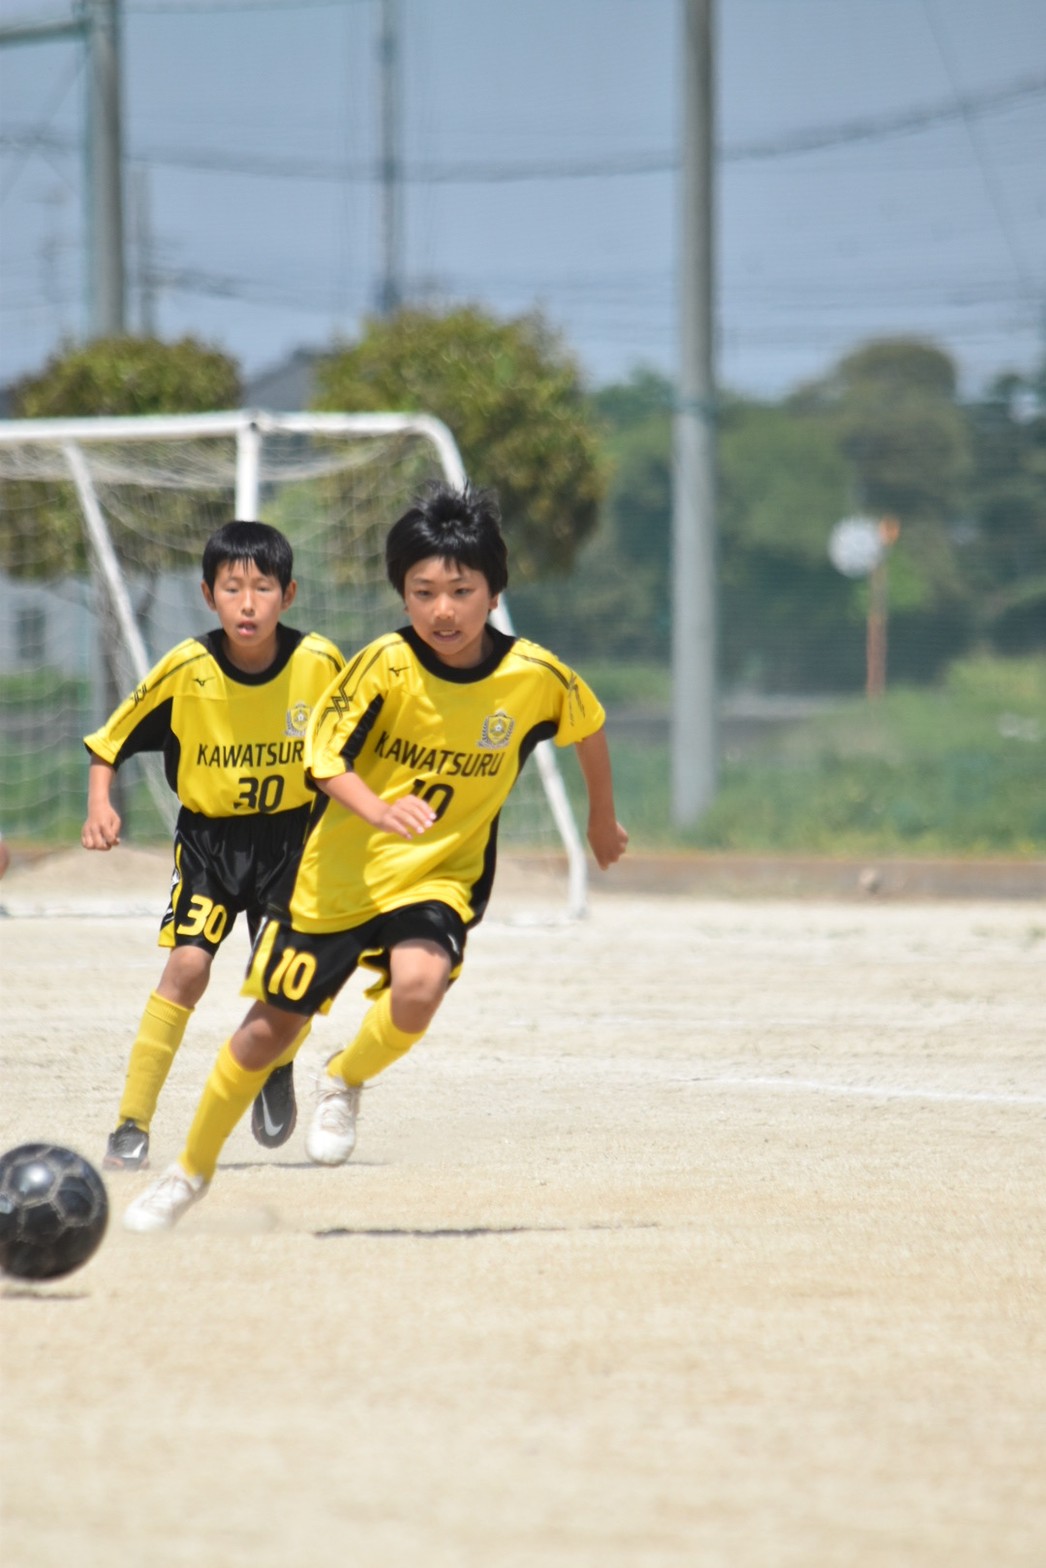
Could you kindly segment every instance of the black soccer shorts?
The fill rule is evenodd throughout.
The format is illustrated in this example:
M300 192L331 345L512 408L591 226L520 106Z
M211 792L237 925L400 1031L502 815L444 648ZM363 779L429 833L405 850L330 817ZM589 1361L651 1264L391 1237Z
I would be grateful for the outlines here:
M390 984L391 949L404 941L425 939L439 944L451 959L450 983L460 975L467 937L465 924L454 909L440 901L426 901L396 909L351 929L326 933L299 932L287 921L270 916L264 922L253 947L242 994L284 1010L309 1017L327 1010L360 963L379 972L379 979L366 994L375 996Z
M161 922L159 945L165 947L196 946L214 955L233 928L238 913L245 912L252 943L261 924L267 906L293 874L304 839L310 810L308 806L281 813L233 818L210 818L184 808L179 814L174 837L174 867L169 905Z

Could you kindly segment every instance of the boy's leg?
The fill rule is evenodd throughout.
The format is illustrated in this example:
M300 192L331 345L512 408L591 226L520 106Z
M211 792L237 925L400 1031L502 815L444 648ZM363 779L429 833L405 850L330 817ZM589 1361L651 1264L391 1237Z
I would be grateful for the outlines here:
M265 1081L272 1065L302 1031L302 1015L286 1013L262 1003L255 1003L234 1035L222 1047L206 1083L183 1150L177 1162L130 1205L124 1216L125 1227L136 1232L169 1229L186 1209L203 1194L213 1176L222 1147Z
M254 1003L237 1031L220 1051L202 1095L180 1159L182 1166L191 1176L202 1176L208 1183L213 1175L221 1149L277 1061L302 1031L305 1021L302 1016L277 1009L265 1003Z
M390 988L385 988L365 1015L355 1037L350 1044L330 1058L326 1065L327 1075L352 1086L361 1086L378 1075L407 1052L423 1037L427 1027L410 1031L398 1029L394 1020L393 994Z
M311 1019L274 1064L253 1103L251 1119L252 1132L257 1142L266 1147L273 1148L281 1146L292 1136L297 1120L297 1108L294 1086L293 1061L311 1030Z
M146 1004L130 1054L119 1110L119 1125L110 1137L103 1165L110 1169L133 1169L148 1166L148 1135L157 1103L196 1003L207 989L213 955L198 947L180 947L171 952L158 986Z
M262 1146L271 1148L280 1147L291 1137L297 1122L297 1109L292 1062L312 1029L310 1020L273 1065L252 1105L251 1124L253 1136ZM264 920L266 890L278 884L283 873L284 859L274 863L267 863L264 874L260 877L256 901L245 910L252 953Z
M411 940L391 948L390 986L383 990L365 1016L354 1041L328 1061L318 1101L306 1139L306 1151L315 1162L332 1165L344 1163L354 1150L361 1086L405 1054L423 1037L445 994L452 965L448 954L439 944L424 940Z

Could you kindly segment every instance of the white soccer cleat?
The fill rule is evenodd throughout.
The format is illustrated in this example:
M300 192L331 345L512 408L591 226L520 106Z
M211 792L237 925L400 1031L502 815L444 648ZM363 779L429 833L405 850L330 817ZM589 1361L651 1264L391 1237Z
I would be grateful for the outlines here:
M356 1145L356 1123L360 1105L361 1087L348 1085L339 1077L334 1077L325 1072L320 1078L319 1095L306 1136L306 1152L313 1162L330 1166L343 1165L350 1157Z
M123 1216L123 1225L126 1230L139 1233L148 1233L171 1229L188 1208L204 1196L209 1184L200 1176L189 1176L178 1163L174 1163L129 1205Z

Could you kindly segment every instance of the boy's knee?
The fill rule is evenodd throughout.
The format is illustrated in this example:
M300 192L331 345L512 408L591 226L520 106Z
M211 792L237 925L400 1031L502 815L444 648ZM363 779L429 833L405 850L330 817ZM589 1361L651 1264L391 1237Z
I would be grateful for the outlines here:
M439 1007L446 992L446 981L413 977L410 981L393 984L391 991L391 1015L394 1026L403 1033L420 1034L426 1030Z
M450 958L436 943L417 942L393 949L390 994L392 1023L403 1033L418 1034L425 1031L443 1000L449 983Z
M168 958L158 989L159 993L185 1007L194 1007L207 989L211 972L212 956L207 950L190 946L183 946L174 948Z
M287 1049L303 1029L305 1021L300 1015L290 1014L263 1004L254 1004L231 1039L231 1052L239 1064L246 1069L257 1071L269 1066Z

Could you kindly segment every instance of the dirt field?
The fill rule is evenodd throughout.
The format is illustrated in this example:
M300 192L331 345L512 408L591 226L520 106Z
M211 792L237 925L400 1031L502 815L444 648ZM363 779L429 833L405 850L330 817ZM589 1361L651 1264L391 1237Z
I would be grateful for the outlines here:
M1046 1067L1043 1044L1046 902L773 901L595 894L590 919L568 924L537 886L509 875L428 1040L365 1094L357 1155L342 1171L310 1167L299 1130L286 1148L267 1153L238 1127L208 1198L172 1235L148 1239L123 1233L118 1216L145 1176L110 1178L113 1219L103 1247L83 1270L49 1286L0 1285L0 1560L5 1568L335 1568L1015 1568L1046 1563ZM14 869L0 888L3 1014L0 1148L43 1136L99 1159L113 1119L131 1034L161 965L154 932L166 891L167 859L121 852ZM241 1013L239 939L223 954L173 1070L153 1131L154 1168L174 1158L216 1048ZM314 1066L352 1030L365 1005L358 979L306 1046L296 1075L305 1118Z

